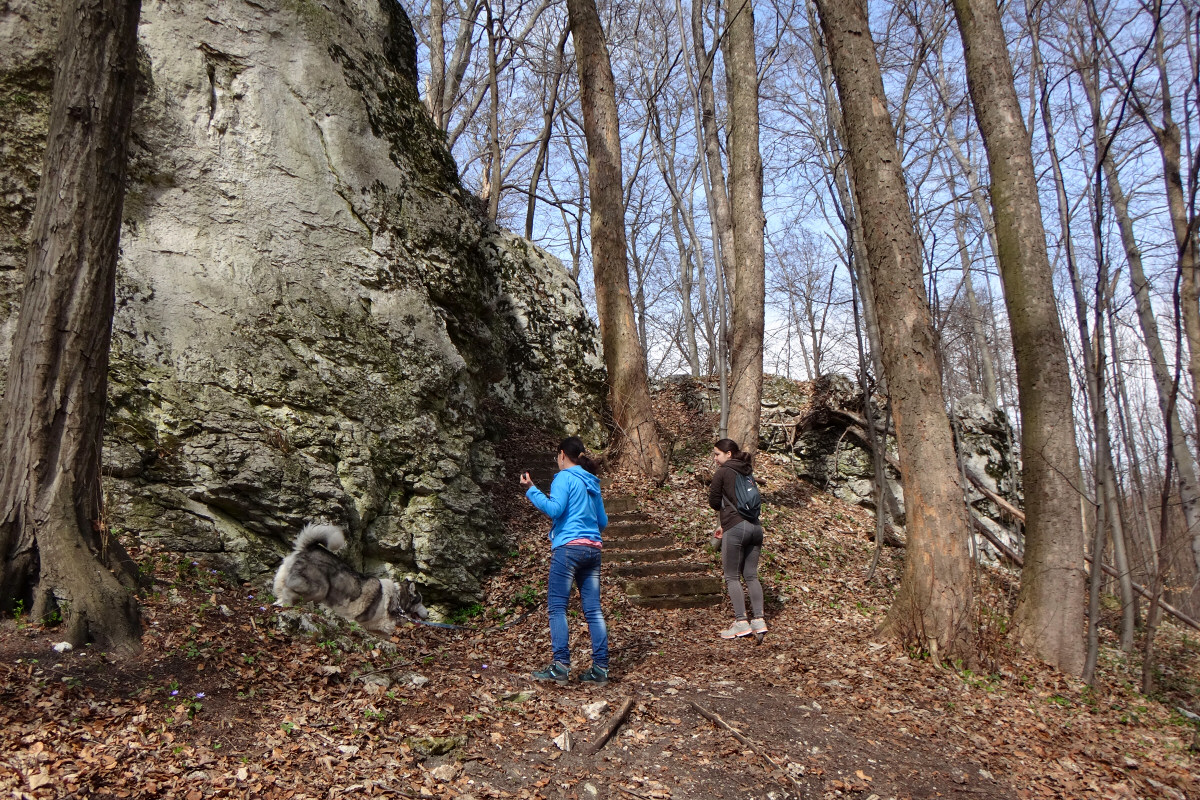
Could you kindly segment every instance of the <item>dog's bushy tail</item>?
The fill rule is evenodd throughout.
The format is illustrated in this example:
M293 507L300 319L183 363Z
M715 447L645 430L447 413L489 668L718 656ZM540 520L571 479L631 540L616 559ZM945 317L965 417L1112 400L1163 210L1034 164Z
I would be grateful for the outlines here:
M336 526L324 524L308 524L302 529L295 542L294 551L300 551L318 544L333 552L340 551L346 543L343 531Z

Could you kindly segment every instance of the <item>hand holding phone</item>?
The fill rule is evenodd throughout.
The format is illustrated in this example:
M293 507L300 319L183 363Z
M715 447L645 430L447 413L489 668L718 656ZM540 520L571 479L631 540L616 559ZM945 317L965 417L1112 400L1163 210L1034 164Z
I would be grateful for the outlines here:
M520 485L524 488L527 489L534 485L532 480L528 471L524 471L520 474L519 481Z

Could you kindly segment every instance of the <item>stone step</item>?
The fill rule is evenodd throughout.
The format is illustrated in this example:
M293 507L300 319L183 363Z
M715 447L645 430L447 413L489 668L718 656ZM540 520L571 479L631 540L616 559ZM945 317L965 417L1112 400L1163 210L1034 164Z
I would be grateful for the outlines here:
M612 572L623 578L634 578L707 572L718 569L712 565L685 561L671 560L658 562L642 563L630 563L618 564L611 567Z
M620 553L628 551L662 550L668 548L675 543L674 537L666 535L641 538L619 538L606 546L606 551L613 553Z
M603 530L603 535L606 540L610 538L617 539L626 539L634 537L661 534L661 529L657 524L648 522L623 522L611 523Z
M626 550L609 553L609 548L604 548L609 557L610 563L633 562L640 563L665 561L681 559L691 552L683 549L662 549L639 551Z
M625 585L626 593L631 597L640 597L644 598L666 596L720 594L724 588L721 580L710 576L694 576L690 577L674 577L644 578L627 581Z
M720 605L725 597L725 593L714 593L712 594L642 597L629 597L630 603L638 607L657 609L673 609L707 607Z
M609 507L609 502L606 498L605 503L606 512L608 515L610 525L616 524L649 522L650 517L643 512L638 511L614 513Z
M610 515L637 512L637 499L631 496L624 495L605 499L605 504L606 512Z

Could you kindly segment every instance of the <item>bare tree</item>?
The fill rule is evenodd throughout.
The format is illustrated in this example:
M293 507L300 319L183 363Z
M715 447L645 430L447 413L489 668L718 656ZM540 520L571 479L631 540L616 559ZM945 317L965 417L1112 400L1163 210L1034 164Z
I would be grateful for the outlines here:
M1182 17L1180 29L1188 39L1182 126L1175 117L1174 93L1166 43L1167 31L1173 27L1161 0L1150 0L1141 7L1149 13L1154 28L1148 46L1153 72L1154 92L1148 93L1138 83L1137 64L1146 52L1139 49L1134 68L1126 68L1109 38L1103 40L1112 57L1110 64L1120 73L1133 111L1150 132L1159 151L1165 188L1166 209L1172 234L1179 285L1179 315L1187 345L1187 367L1192 383L1192 405L1194 430L1200 431L1200 404L1194 395L1200 390L1200 251L1197 244L1200 217L1197 213L1196 199L1200 183L1200 156L1190 148L1183 149L1183 132L1194 128L1196 111L1195 92L1200 83L1200 33L1197 29L1197 11L1187 3L1178 4L1178 12ZM1174 537L1166 543L1167 556L1181 571L1176 577L1190 610L1200 609L1200 528L1188 517L1188 530L1178 540ZM1092 8L1094 30L1103 37L1104 33L1096 20L1097 12ZM1177 454L1175 466L1180 465L1183 454Z
M643 472L659 483L667 477L667 464L654 423L644 355L638 335L629 288L627 263L619 122L610 62L594 0L568 0L567 8L576 51L587 147L593 270L604 354L609 375L610 400L615 424L632 449L631 455Z
M934 657L973 657L969 626L973 590L970 575L969 530L950 424L941 399L936 341L921 273L919 245L911 215L881 75L868 23L866 5L860 0L816 0L841 103L849 155L854 168L856 197L862 218L870 264L870 278L877 299L883 300L879 322L884 361L893 407L907 515L908 544L901 587L888 614L887 627L904 642L928 649Z
M732 0L728 14L728 29L724 53L729 109L729 137L730 201L734 248L733 271L729 276L730 302L730 405L728 435L750 453L757 451L763 374L763 347L765 300L765 262L762 161L759 146L758 71L756 54L753 6L750 0Z
M102 434L127 151L136 79L136 39L141 0L81 0L64 4L61 15L47 147L32 225L25 286L0 417L4 420L0 474L0 596L6 605L26 598L35 619L59 610L66 627L66 638L78 645L91 640L109 652L128 656L140 651L140 624L131 562L104 524L100 480Z
M1063 331L1058 317L1028 131L1023 122L999 11L992 0L953 0L966 58L968 86L988 154L999 260L1016 357L1022 428L1023 479L1026 505L1026 547L1021 589L1014 617L1016 637L1042 659L1069 674L1081 674L1085 659L1083 628L1084 594L1084 532L1079 511L1081 479L1071 400L1071 383Z

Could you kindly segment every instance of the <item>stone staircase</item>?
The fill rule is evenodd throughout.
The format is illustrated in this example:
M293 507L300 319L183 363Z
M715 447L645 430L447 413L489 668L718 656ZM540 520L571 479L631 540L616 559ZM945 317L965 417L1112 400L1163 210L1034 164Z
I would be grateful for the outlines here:
M606 497L605 506L610 525L604 530L604 571L620 580L631 602L645 608L689 608L719 605L724 598L725 586L711 564L696 563L686 560L696 550L678 546L674 537L663 534L660 527L639 510L634 497ZM517 469L528 471L535 484L547 493L558 467L552 455L529 453L519 459ZM602 478L602 490L608 483Z
M693 553L692 549L678 547L674 537L662 534L660 527L638 509L633 497L617 497L604 500L610 524L604 532L604 559L608 569L624 582L625 590L632 604L649 608L688 608L719 605L724 597L723 581L713 575L713 565L690 562L684 559Z

